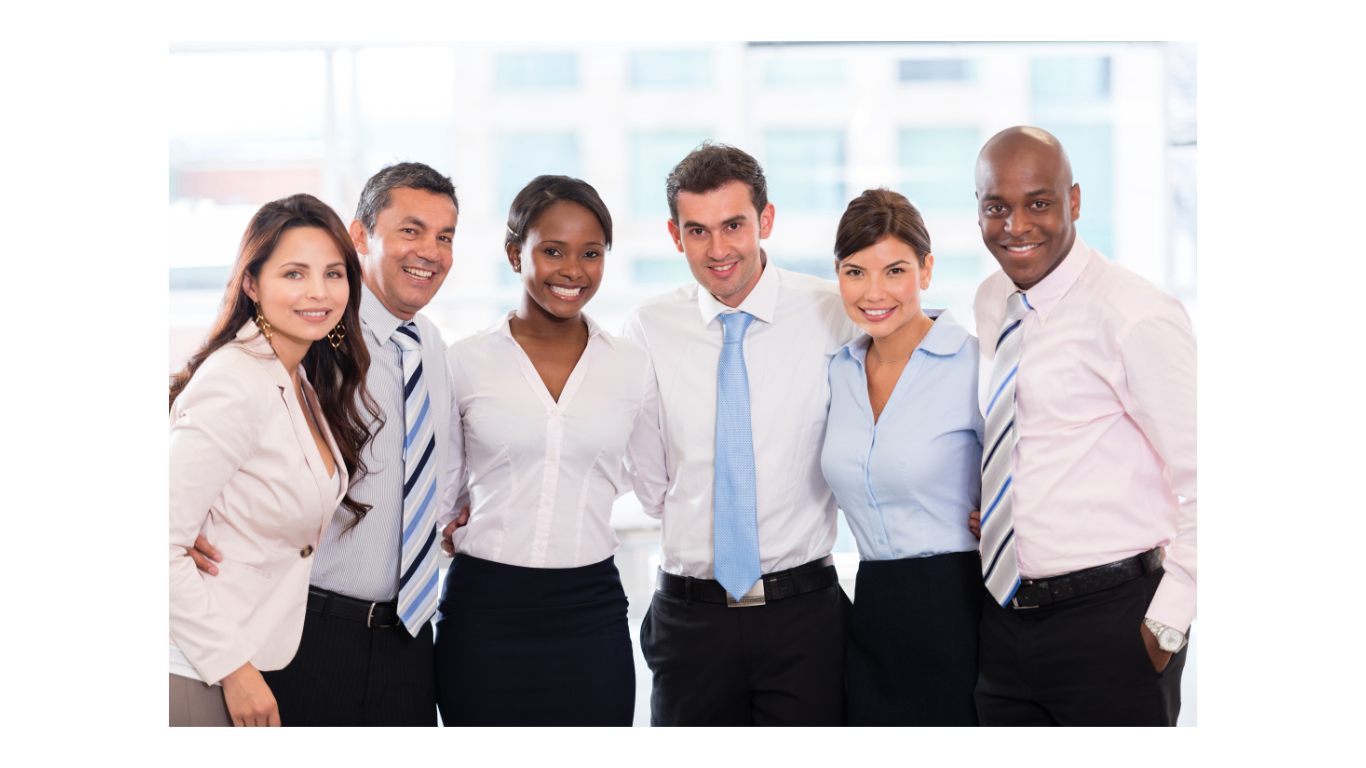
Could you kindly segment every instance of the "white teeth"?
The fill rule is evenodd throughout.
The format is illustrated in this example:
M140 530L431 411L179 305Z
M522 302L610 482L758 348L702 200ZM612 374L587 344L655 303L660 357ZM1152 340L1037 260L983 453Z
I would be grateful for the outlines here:
M890 307L889 309L875 310L863 310L867 315L874 316L881 316L886 314L891 311Z
M723 267L709 267L712 271L717 272L727 272L734 268L737 264L731 264Z
M306 317L323 317L328 313L325 311L301 311L297 313Z
M550 288L555 294L568 298L577 297L583 290L582 286L566 288L558 286L551 285Z
M421 279L430 278L435 272L413 268L405 268L403 269L410 274Z
M1007 249L1013 252L1020 253L1026 252L1035 248L1038 247L1038 244L1028 244L1030 245L1018 246L1007 246Z

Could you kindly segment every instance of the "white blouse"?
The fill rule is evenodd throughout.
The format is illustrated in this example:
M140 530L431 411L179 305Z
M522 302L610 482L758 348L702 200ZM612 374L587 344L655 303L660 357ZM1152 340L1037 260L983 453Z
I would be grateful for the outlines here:
M556 403L527 355L509 331L511 312L497 325L449 346L446 355L457 412L452 414L446 488L438 525L444 528L458 513L456 502L463 485L468 488L471 511L468 524L456 531L453 539L457 552L506 564L537 568L571 568L597 563L613 555L621 546L609 524L613 501L636 485L639 491L652 484L651 493L662 494L667 479L648 475L632 479L626 466L664 467L657 383L649 355L642 347L607 333L585 315L590 334L587 345Z

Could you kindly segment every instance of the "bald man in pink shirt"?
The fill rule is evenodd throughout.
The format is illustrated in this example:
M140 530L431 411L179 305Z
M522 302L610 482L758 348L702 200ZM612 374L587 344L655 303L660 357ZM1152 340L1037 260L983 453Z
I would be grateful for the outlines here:
M974 303L981 341L980 402L987 421L980 528L986 596L982 616L977 708L982 725L1175 725L1190 624L1196 611L1196 524L1195 343L1188 316L1179 302L1085 244L1075 229L1082 199L1065 152L1055 137L1037 128L1015 127L996 134L981 151L976 170L979 221L985 244L1002 267L979 287Z

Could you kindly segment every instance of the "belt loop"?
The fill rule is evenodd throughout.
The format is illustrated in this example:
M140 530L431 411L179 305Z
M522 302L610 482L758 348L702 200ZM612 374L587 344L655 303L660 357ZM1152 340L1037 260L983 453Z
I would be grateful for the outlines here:
M692 605L691 592L691 588L693 580L692 576L685 576L685 591L686 605L690 606Z
M326 594L324 605L322 609L322 617L325 622L329 616L333 601L334 593L330 591Z

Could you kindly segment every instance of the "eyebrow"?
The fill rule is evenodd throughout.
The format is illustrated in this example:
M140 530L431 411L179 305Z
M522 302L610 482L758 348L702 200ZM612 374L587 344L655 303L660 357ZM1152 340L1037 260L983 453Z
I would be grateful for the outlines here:
M725 226L732 223L748 220L746 214L739 214L721 222L719 226ZM690 220L683 223L683 228L694 228L694 227L706 229L707 228L704 224Z
M552 240L541 240L540 244L547 244L570 245L566 241ZM587 245L594 245L602 247L604 245L597 241L589 241L584 244Z
M310 265L303 262L288 262L281 265L281 268L290 267L301 267L306 269L310 267ZM345 263L340 261L327 264L325 268L344 267Z
M427 228L426 223L417 217L410 215L401 220L400 224L410 223L422 228Z

